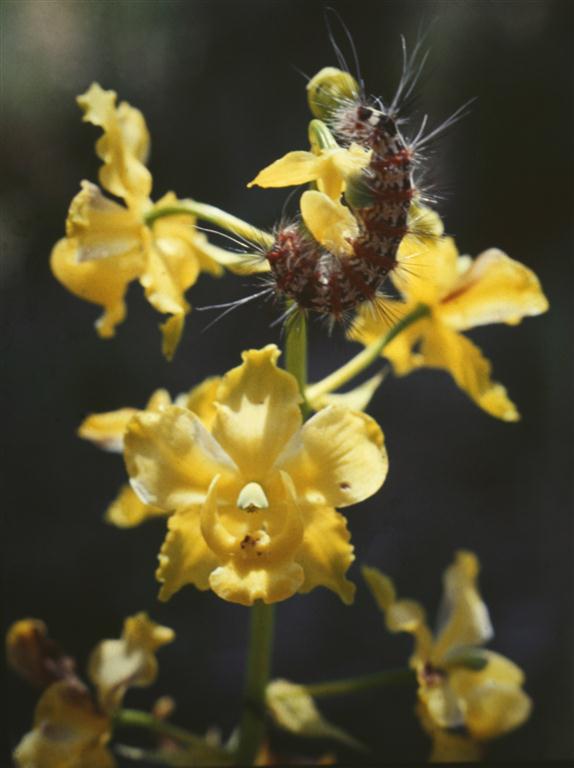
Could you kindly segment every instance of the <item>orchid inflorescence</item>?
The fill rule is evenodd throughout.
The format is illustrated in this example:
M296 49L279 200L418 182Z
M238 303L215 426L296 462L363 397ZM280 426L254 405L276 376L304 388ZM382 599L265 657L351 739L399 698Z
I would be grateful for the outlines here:
M175 636L142 613L126 619L121 639L99 641L88 662L86 683L37 618L14 623L7 635L8 663L41 691L32 730L17 744L13 759L20 768L110 768L118 756L168 765L269 764L276 760L266 736L265 719L298 736L331 739L348 749L369 749L321 715L315 700L402 680L417 687L416 714L432 741L432 760L479 760L488 741L522 725L532 709L519 666L483 646L492 638L492 623L478 588L478 557L460 549L444 575L444 596L438 629L432 634L420 604L397 596L392 580L373 566L363 566L363 575L391 633L406 632L414 636L414 653L401 670L375 670L371 676L305 685L282 679L270 680L273 604L323 586L350 605L357 587L346 575L356 556L342 510L375 495L385 482L389 465L382 429L364 410L385 378L381 372L343 392L339 391L383 356L399 377L426 366L445 370L476 405L495 418L513 422L520 417L504 386L491 378L491 364L462 332L487 323L515 324L549 306L534 272L494 247L473 258L462 254L410 179L416 143L389 141L396 133L393 107L381 112L362 101L361 89L349 73L329 67L309 81L310 149L292 151L260 171L248 186L273 187L311 185L299 195L300 216L279 231L263 231L215 207L170 193L153 202L151 173L145 165L151 139L142 113L95 83L77 99L86 121L103 130L96 144L100 186L85 180L69 207L65 236L52 248L51 267L56 278L72 293L104 309L95 326L101 338L112 337L125 317L127 284L138 279L151 306L166 317L161 325L163 354L170 360L179 346L190 307L186 295L203 274L261 274L287 318L285 351L272 344L242 352L238 367L200 382L186 381L183 395L156 389L145 405L89 415L78 428L79 437L124 456L128 479L104 514L108 524L130 529L152 518L165 518L166 532L156 573L162 602L189 585L251 609L252 627L244 708L238 727L226 743L212 733L199 735L169 722L174 705L164 697L148 712L123 708L128 688L151 685L158 675L157 650ZM313 279L324 280L321 297L340 274L359 281L347 266L362 249L371 269L373 242L397 246L387 271L393 295L358 285L368 299L337 317L342 284L333 285L334 320L344 320L347 338L365 348L319 382L306 381L306 319L319 306L316 288L286 277L298 257L317 260ZM205 221L250 243L249 252L237 253L212 244L197 222ZM118 735L126 727L145 729L155 737L154 748L130 747ZM383 215L394 193L409 224L399 238ZM401 190L381 175L403 162ZM352 140L369 130L364 143ZM330 752L322 762L337 761ZM358 114L355 128L348 115Z

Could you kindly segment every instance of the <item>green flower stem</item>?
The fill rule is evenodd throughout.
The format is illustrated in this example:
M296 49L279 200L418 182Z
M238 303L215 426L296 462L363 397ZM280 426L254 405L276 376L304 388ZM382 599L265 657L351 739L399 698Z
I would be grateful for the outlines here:
M261 601L256 601L250 611L250 634L244 706L240 727L239 742L236 754L236 764L244 766L252 765L259 751L265 732L265 692L269 680L273 640L274 616L274 606L265 604Z
M251 243L267 248L271 247L274 241L273 236L253 226L239 218L216 207L192 200L187 199L180 201L178 205L152 209L145 217L146 224L150 225L158 219L176 215L189 214L235 234Z
M155 717L147 712L130 709L121 709L114 714L113 719L113 728L135 728L148 730L159 735L166 736L173 739L182 745L198 748L204 752L208 746L203 738L175 725ZM215 747L209 747L214 751L220 753L222 758L229 762L229 755L222 749Z
M422 318L430 314L430 308L423 304L418 304L410 313L406 315L384 335L369 345L344 365L320 381L309 386L306 391L307 398L311 401L325 394L337 390L360 373L377 359L385 347L404 330Z
M316 699L349 694L380 687L415 683L416 677L415 671L409 668L398 668L367 675L303 686L307 693Z
M295 315L289 320L287 327L287 333L285 353L286 365L286 370L296 377L303 400L301 404L301 409L304 420L313 412L306 398L307 381L307 327L306 318L303 312L297 311Z

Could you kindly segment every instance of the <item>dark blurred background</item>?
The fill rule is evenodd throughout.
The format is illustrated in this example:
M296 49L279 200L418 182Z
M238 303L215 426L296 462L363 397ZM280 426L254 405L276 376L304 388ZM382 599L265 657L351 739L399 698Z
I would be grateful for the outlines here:
M49 249L63 234L67 208L83 177L95 181L98 163L92 146L100 132L83 124L74 98L95 80L144 112L151 134L154 199L169 190L223 207L264 228L279 218L288 191L245 190L259 169L291 149L306 149L307 111L303 76L336 61L326 28L323 2L289 0L76 2L19 0L2 4L2 189L1 193L2 393L5 624L24 616L42 617L52 633L83 665L91 648L102 638L118 636L124 616L143 609L178 632L178 642L160 651L161 675L153 690L129 693L127 705L146 706L161 692L177 698L176 722L200 732L217 723L228 737L240 709L248 611L188 587L166 604L157 603L154 572L165 525L160 521L126 532L104 525L101 514L125 477L121 460L78 440L74 431L88 412L143 405L153 389L165 385L173 395L238 364L241 349L281 341L273 308L253 303L203 333L211 315L192 311L176 361L168 365L161 356L157 314L143 301L139 285L129 291L129 315L113 341L99 341L92 326L99 310L74 298L49 274ZM432 618L441 593L441 575L458 547L474 549L482 561L481 585L497 633L491 646L523 666L535 708L527 726L490 746L490 759L520 761L573 758L572 709L572 465L572 123L573 5L569 2L331 2L353 33L368 91L389 97L400 74L400 33L415 41L419 27L428 31L429 59L412 113L439 122L472 96L477 98L470 115L440 140L429 163L430 179L444 195L438 207L462 252L474 254L496 245L536 271L550 300L551 312L514 328L494 326L472 332L524 416L518 425L502 424L477 409L444 373L427 371L386 381L369 409L385 429L391 464L389 479L374 500L347 512L358 559L350 574L359 585L356 604L348 609L324 589L279 605L274 673L302 683L369 672L404 663L412 644L407 637L389 635L360 577L358 563L376 565L394 577L401 594L423 600ZM376 749L375 762L422 761L429 746L412 714L413 692L391 690L323 703L325 714ZM311 375L315 380L356 351L337 330L330 339L319 324L311 332ZM36 693L9 675L9 747L30 727ZM248 279L204 277L189 294L195 306L228 301L248 293ZM276 737L275 744L313 755L325 746Z

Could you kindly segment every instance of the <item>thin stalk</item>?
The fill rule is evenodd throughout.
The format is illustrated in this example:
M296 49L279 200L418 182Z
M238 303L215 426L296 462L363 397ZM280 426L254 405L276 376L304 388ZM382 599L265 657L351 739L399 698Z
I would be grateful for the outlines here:
M240 725L239 743L236 754L236 765L252 765L259 751L265 732L265 693L270 674L274 621L274 607L257 600L250 610L250 632L243 714Z
M261 230L233 215L214 206L187 199L181 201L176 205L152 209L145 217L146 224L150 225L158 219L175 215L190 214L202 220L206 221L235 234L251 243L267 248L273 244L274 240L272 235Z
M307 693L316 698L336 696L349 694L380 687L413 683L417 680L414 670L407 668L398 668L356 677L308 685L304 686Z
M114 714L113 719L113 723L114 729L123 727L144 729L150 731L159 735L166 736L173 739L182 745L199 748L204 751L208 746L203 738L188 731L180 727L155 717L147 712L131 709L121 709ZM221 756L229 759L229 755L222 749L215 747L209 747L214 751L221 753Z
M313 412L307 400L306 394L307 384L307 325L305 315L301 312L297 312L289 321L287 327L287 334L285 350L286 370L296 377L302 398L301 409L304 420Z
M336 390L358 375L378 358L385 347L405 329L420 319L430 314L430 308L423 304L418 304L410 313L405 316L385 334L369 345L344 365L320 381L309 386L306 391L307 398L311 401L323 395Z

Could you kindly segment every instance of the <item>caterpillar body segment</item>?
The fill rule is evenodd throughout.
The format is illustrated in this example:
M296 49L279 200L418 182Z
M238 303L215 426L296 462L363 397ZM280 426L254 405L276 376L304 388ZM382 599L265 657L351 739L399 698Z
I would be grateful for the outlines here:
M345 199L357 222L357 234L349 243L349 253L332 253L314 239L300 223L292 223L278 230L274 244L266 254L277 291L293 301L303 310L312 311L333 320L339 320L364 302L374 301L381 290L390 271L396 266L398 247L408 231L408 213L415 191L413 173L416 162L415 153L400 133L397 118L384 110L369 105L356 93L353 101L346 93L331 114L330 123L332 131L340 144L346 146L355 143L371 151L370 161L362 171L348 180ZM336 97L329 90L330 104ZM324 98L321 104L321 114L325 113Z

